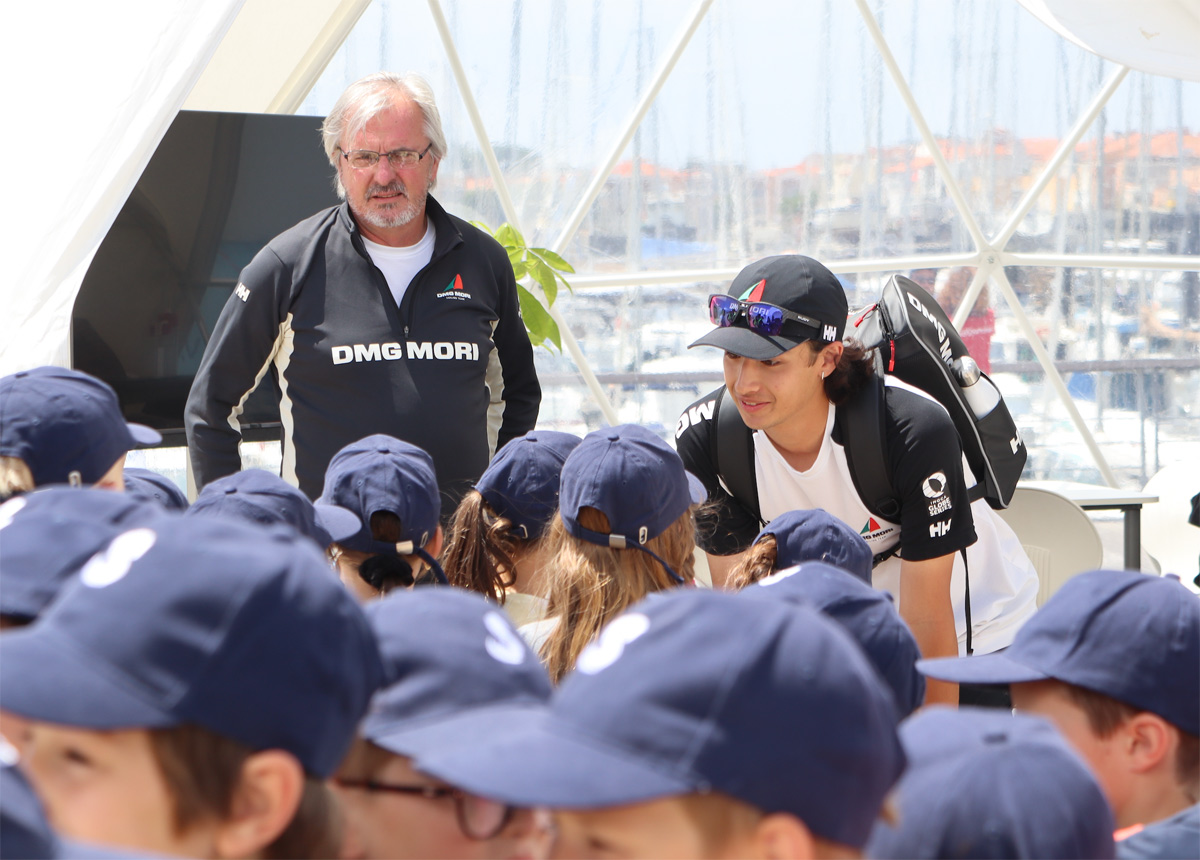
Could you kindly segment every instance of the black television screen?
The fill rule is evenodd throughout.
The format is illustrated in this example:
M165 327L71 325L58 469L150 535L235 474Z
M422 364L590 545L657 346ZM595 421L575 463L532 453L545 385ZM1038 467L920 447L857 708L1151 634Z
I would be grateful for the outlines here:
M116 389L127 419L159 428L167 445L183 444L183 411L190 386L216 319L237 282L238 273L269 240L302 219L338 202L332 186L333 171L320 144L320 117L181 111L164 137L94 257L75 302L72 321L72 366L104 379ZM242 419L246 439L278 438L278 393L268 375L247 403Z

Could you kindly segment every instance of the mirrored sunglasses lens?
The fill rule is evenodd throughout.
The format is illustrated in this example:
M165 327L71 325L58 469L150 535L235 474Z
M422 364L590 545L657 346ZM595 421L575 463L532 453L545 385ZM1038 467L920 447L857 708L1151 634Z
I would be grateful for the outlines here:
M784 317L781 309L766 304L752 304L747 309L747 319L749 327L756 332L769 335L778 335L781 330Z
M489 839L498 834L504 827L511 813L510 808L503 804L469 794L464 794L461 799L464 833L471 839Z
M726 327L733 325L736 321L739 313L739 302L731 297L715 295L710 298L710 320L715 326Z

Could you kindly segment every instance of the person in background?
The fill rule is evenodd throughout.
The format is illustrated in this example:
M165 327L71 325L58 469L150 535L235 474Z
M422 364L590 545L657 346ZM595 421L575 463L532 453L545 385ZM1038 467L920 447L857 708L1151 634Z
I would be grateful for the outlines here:
M45 366L0 377L0 500L52 483L123 491L123 469L126 453L139 445L155 445L161 442L161 435L149 427L124 421L116 394L108 384L83 372L52 366Z
M77 578L31 626L0 634L0 708L29 721L22 762L54 828L66 837L148 853L207 858L325 858L335 856L341 843L340 813L325 781L342 759L373 694L385 678L376 640L356 601L331 576L320 552L285 526L268 529L225 519L162 515L156 524L123 531L81 567ZM49 544L56 536L48 527L43 537Z
M992 709L932 707L903 722L899 733L909 763L893 798L896 809L895 822L877 822L867 846L867 855L878 860L939 860L953 858L1058 858L1062 860L1103 860L1114 857L1112 813L1094 775L1048 721L1031 715L1001 713Z
M541 396L530 343L520 314L513 268L503 247L484 232L445 211L431 194L448 147L433 93L422 77L378 72L351 84L334 104L322 127L323 142L343 204L316 214L276 237L243 269L208 342L188 398L185 421L191 463L198 487L239 470L240 415L243 403L268 372L279 386L284 478L313 499L320 493L325 469L336 452L362 436L387 433L430 452L440 479L446 517L500 447L535 427Z
M544 568L549 560L549 543L544 539L549 521L557 510L562 463L582 440L573 434L550 431L532 431L503 447L474 486L463 498L452 519L441 562L451 584L480 593L502 605L516 626L544 619L546 608Z
M442 547L443 533L438 520L440 509L437 480L431 457L417 446L378 433L353 442L335 454L326 471L325 486L317 504L345 508L357 516L361 527L354 533L333 543L329 551L343 583L362 601L371 600L398 588L408 588L422 581L426 573L439 583L446 583L446 577L436 559Z
M551 695L551 685L544 668L500 610L479 596L454 589L421 589L410 594L393 594L368 606L366 611L379 643L388 680L375 696L354 744L332 780L346 812L347 834L342 856L346 860L385 858L540 860L548 855L551 836L545 814L481 798L422 772L413 759L431 746L507 735L532 717Z
M835 623L809 607L774 603L706 589L674 589L650 596L610 621L553 695L544 714L493 733L475 732L424 747L415 763L424 772L476 794L519 806L548 806L553 810L558 837L556 857L747 858L857 857L904 766L892 696L850 637Z
M1112 808L1119 829L1117 855L1124 858L1172 858L1200 856L1200 600L1175 578L1144 575L1139 572L1099 570L1072 577L1052 596L1003 653L968 658L921 661L917 667L929 677L986 684L1011 684L1014 707L1051 720L1094 771Z
M591 432L568 456L562 468L558 515L551 521L547 619L520 629L546 662L551 678L557 682L571 669L582 650L595 638L604 624L649 593L694 583L694 527L691 507L703 500L703 488L686 471L677 454L653 432L636 425L620 425Z
M967 318L958 331L965 347L983 372L990 373L990 344L995 331L995 314L989 303L988 287L985 281ZM952 321L974 277L975 269L968 267L955 267L949 270L941 287L936 293L936 299Z

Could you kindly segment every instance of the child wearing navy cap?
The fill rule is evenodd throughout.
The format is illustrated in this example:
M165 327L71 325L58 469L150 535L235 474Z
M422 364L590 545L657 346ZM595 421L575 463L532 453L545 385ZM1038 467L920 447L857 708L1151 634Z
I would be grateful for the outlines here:
M1200 857L1200 600L1173 577L1157 577L1130 571L1097 571L1081 574L1068 581L1017 634L1011 646L1003 652L981 656L920 661L917 667L928 676L950 681L984 684L1010 684L1015 708L1049 718L1092 767L1114 811L1119 834L1117 857L1138 858Z
M465 494L453 517L441 562L452 585L476 591L504 606L514 624L520 625L541 620L546 615L543 568L549 560L547 527L558 506L560 478L564 460L583 440L572 434L549 431L532 431L508 443L500 450L471 490Z
M562 468L558 515L551 521L550 538L553 548L546 620L521 629L540 653L554 681L561 679L606 622L649 593L694 582L694 525L690 508L704 500L703 486L688 474L677 454L654 433L637 425L621 425L592 432L568 456Z
M462 739L497 737L535 717L551 694L551 684L542 665L498 607L479 596L454 589L421 589L372 602L366 611L379 643L388 680L375 696L355 742L333 779L346 813L347 837L343 856L363 860L370 858L484 858L538 860L548 854L550 839L546 814L477 796L421 771L413 759L429 748L455 744Z
M729 590L737 590L763 579L778 571L806 562L825 562L855 576L870 586L873 566L873 555L867 542L846 523L821 509L789 511L777 517L762 529L750 548L730 572L726 585Z
M66 837L148 853L200 857L332 857L342 846L338 810L325 781L343 757L383 673L378 646L357 602L331 577L320 552L287 528L266 529L223 519L163 515L153 523L122 532L81 566L78 576L31 626L2 634L0 708L29 721L23 763L53 825Z
M326 470L324 489L316 504L343 507L358 517L361 525L355 533L334 542L330 552L343 582L361 601L375 599L397 588L407 588L422 581L426 570L439 584L448 581L436 558L442 549L443 535L439 520L441 501L432 458L421 448L384 434L374 434L347 445L333 456Z
M123 469L126 453L139 445L154 445L161 442L161 434L149 427L124 421L114 389L101 380L80 371L46 365L0 378L0 500L50 483L124 490Z
M647 858L728 857L857 857L906 761L897 734L898 717L891 696L852 640L836 624L809 607L776 604L703 589L674 589L650 596L610 622L581 656L540 717L510 722L498 733L460 733L453 738L429 739L415 758L418 769L473 793L518 806L547 806L553 810L559 838L555 856Z

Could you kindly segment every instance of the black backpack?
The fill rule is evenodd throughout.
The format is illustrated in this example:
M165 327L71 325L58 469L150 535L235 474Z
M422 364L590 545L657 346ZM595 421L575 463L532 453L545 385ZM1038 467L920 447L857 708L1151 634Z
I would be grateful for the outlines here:
M886 284L878 303L852 315L847 327L847 336L853 336L872 352L877 371L868 384L837 409L849 470L857 493L871 513L894 522L901 511L885 448L884 375L891 375L931 395L948 410L962 441L963 452L978 482L970 491L971 502L984 497L992 508L1007 508L1028 455L1011 415L988 376L980 374L976 385L990 386L996 405L982 417L975 416L960 381L963 358L970 355L950 320L930 294L910 279L894 275ZM726 391L722 388L715 402L712 456L717 472L729 493L762 523L755 475L752 433L745 425L735 407L723 408ZM967 652L972 653L969 581L965 601ZM876 565L892 555L894 550L876 555Z

